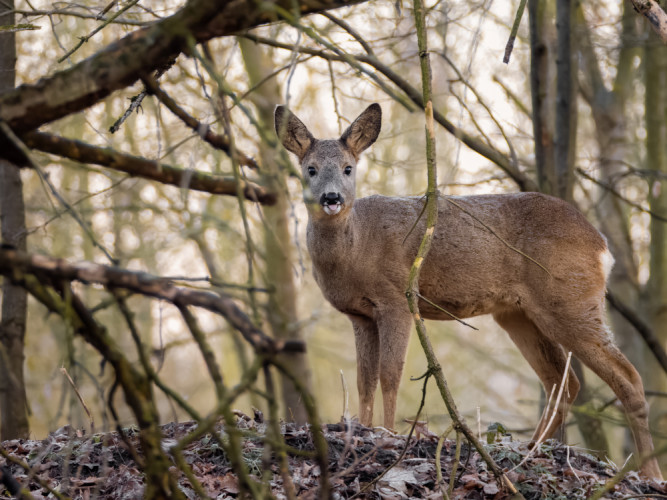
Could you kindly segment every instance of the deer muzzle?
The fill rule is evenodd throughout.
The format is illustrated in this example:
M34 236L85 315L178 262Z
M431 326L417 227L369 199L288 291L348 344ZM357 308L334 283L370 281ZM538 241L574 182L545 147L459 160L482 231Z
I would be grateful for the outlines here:
M320 199L320 203L323 208L324 212L329 215L336 215L341 211L344 200L343 196L339 193L333 192L323 193Z

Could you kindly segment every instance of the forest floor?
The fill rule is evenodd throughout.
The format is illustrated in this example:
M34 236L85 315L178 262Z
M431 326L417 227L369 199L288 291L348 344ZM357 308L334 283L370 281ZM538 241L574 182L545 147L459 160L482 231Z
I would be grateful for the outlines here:
M143 497L144 479L123 438L116 432L83 436L66 427L50 435L44 440L14 440L1 443L9 459L0 457L0 479L8 486L15 480L36 499L55 498L43 484L73 499L139 499ZM333 490L332 498L369 498L376 499L443 498L437 479L435 456L438 438L423 427L406 447L406 436L356 425L349 429L341 424L330 424L323 427L329 451L329 479ZM500 442L488 445L488 451L526 499L588 499L611 481L618 471L615 465L576 448L552 441L543 444L522 463L529 450L528 444L505 437ZM183 456L203 488L212 499L237 498L239 491L238 480L217 441L208 435L188 445ZM243 435L243 456L252 478L265 479L267 487L276 498L285 498L282 478L277 465L264 451L262 438L265 426L260 413L253 418L237 412L237 424ZM463 443L453 486L449 496L453 499L504 499L512 496L500 487L477 452ZM317 498L321 478L320 469L311 453L288 454L289 473L297 498ZM601 497L612 499L649 498L667 498L667 483L648 482L632 471ZM281 427L286 444L297 450L314 450L312 438L307 427L283 423ZM166 450L195 428L196 422L169 423L163 427ZM445 440L443 444L440 459L445 490L455 463L456 441ZM180 488L189 499L199 498L187 477L173 466ZM131 428L124 431L126 442L138 448L138 430ZM0 484L0 498L8 498L10 492ZM216 432L224 432L219 424Z

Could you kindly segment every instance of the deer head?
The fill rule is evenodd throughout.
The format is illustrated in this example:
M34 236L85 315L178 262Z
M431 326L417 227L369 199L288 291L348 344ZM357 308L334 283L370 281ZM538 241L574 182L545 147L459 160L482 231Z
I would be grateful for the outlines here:
M375 142L381 129L381 109L378 103L373 103L346 129L339 139L323 140L315 139L305 125L284 106L277 106L275 113L275 128L279 138L286 149L296 155L299 159L305 184L304 194L311 217L322 220L347 216L355 198L355 179L357 163L362 152Z

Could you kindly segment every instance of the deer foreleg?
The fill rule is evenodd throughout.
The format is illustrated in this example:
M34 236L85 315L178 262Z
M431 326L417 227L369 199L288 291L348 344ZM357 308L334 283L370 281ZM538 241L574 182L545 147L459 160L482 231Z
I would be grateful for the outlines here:
M383 397L384 417L384 426L389 429L393 429L394 425L397 402L397 395L403 370L409 340L412 326L412 318L409 313L401 314L397 311L391 311L391 314L382 315L378 321L378 327L380 339L380 380Z
M368 318L355 316L351 318L354 328L357 356L357 384L359 399L359 419L362 425L372 427L374 398L379 379L379 342L378 331L374 322Z

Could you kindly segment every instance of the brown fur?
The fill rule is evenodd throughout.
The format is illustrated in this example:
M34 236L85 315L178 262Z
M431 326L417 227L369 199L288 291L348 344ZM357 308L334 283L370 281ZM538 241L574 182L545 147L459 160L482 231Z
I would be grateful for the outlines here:
M604 264L612 261L604 238L575 208L561 200L537 193L513 194L439 198L439 215L433 244L421 272L419 288L422 295L460 319L488 313L505 329L538 375L548 393L560 382L566 363L566 351L570 351L594 371L612 388L625 408L640 455L652 453L653 446L648 427L648 408L639 374L613 343L604 318L604 297L608 270ZM352 320L356 343L361 423L372 425L374 395L379 380L383 395L385 427L393 428L397 394L413 322L405 295L409 271L424 231L423 199L373 196L355 200L355 164L361 153L375 141L380 131L381 109L375 103L360 115L338 140L316 140L301 121L284 107L276 108L276 129L285 148L298 155L307 184L308 217L307 240L315 279L327 300ZM576 376L570 368L567 396L546 434L551 437L562 423L580 387ZM337 194L344 200L337 215L326 214L320 201L325 193ZM421 300L419 309L426 319L451 320L451 316ZM662 477L655 458L647 461L641 470L650 477ZM535 432L535 439L545 430L549 419L546 410Z

